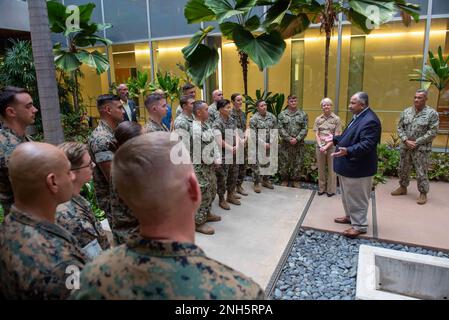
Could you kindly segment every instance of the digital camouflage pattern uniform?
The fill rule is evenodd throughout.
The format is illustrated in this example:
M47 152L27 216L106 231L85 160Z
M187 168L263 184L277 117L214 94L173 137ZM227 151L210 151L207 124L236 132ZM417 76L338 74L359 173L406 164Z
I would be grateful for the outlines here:
M181 137L183 133L184 134L189 135L189 144L187 144L187 140L186 142L187 136L182 138L192 160L193 145L192 138L192 124L194 120L193 116L190 117L184 113L182 113L175 119L174 124L174 131L178 133Z
M169 129L162 123L160 124L150 119L146 124L144 128L144 130L146 133L163 131L168 132L169 132Z
M110 188L111 198L111 218L109 221L115 245L119 245L125 243L128 239L132 239L136 237L139 233L139 223L133 214L131 210L120 198L113 184L111 184L111 190Z
M0 130L0 202L3 208L4 215L6 216L9 212L11 207L14 202L14 198L13 193L9 179L8 168L8 160L12 153L19 144L23 142L32 141L32 139L28 136L23 136L21 137L15 134L12 130L4 126Z
M262 117L258 112L253 115L250 120L250 129L256 133L257 144L257 148L264 148L263 143L270 143L270 129L277 129L277 120L275 116L271 113L267 111L265 117ZM259 162L256 158L256 164L251 165L253 176L254 183L261 183L261 178L260 171L259 167L269 167L270 163L259 165ZM266 133L264 137L259 134L259 129L266 129ZM262 176L263 180L267 180L270 176ZM269 156L270 151L269 149L266 153L267 156Z
M70 274L66 274L66 267L73 265L81 270L86 262L84 255L78 248L76 239L60 226L25 213L12 206L10 213L0 227L0 290L6 299L66 299L71 292L66 286L66 281Z
M306 113L300 109L298 109L292 112L288 109L286 109L280 113L278 121L279 125L279 134L280 138L279 153L279 173L282 180L289 180L298 181L300 180L300 176L302 164L302 160L304 153L304 140L307 134L308 126L308 117ZM298 142L294 145L291 145L289 141L292 138L296 138Z
M181 106L182 105L178 105L178 107L176 109L176 117L177 117L181 114L183 110Z
M75 237L79 244L79 246L87 258L95 258L88 253L92 252L88 249L94 245L96 241L101 249L98 253L102 251L111 248L105 232L102 227L100 222L96 218L88 201L80 195L74 195L70 201L61 204L57 207L56 220L57 224L62 227Z
M208 118L208 122L211 127L215 121L219 116L219 113L217 109L216 102L215 102L210 105L209 104L208 111L209 116Z
M149 240L139 237L139 238L108 251L86 266L81 275L80 289L71 296L75 299L149 299L171 299L196 299L206 300L213 299L264 299L264 294L262 289L248 277L219 262L207 257L201 249L192 243L164 242Z
M437 134L439 123L439 118L438 113L432 108L426 105L421 112L417 113L415 107L413 106L404 110L401 114L398 126L398 135L401 140L399 174L399 182L402 187L408 187L410 179L410 172L413 166L416 172L418 190L422 193L427 194L429 190L428 171L429 159L433 140ZM414 149L406 149L405 140L412 140L416 142L417 147Z
M247 121L247 117L245 112L241 110L238 111L234 108L232 108L230 116L233 118L236 123L237 127L237 129L241 130L241 132L239 132L240 138L243 139L245 133ZM238 173L236 185L240 185L242 184L245 177L247 166L247 150L245 145L244 163L242 164L238 164Z
M207 122L203 123L194 120L192 128L193 141L201 141L201 155L207 150L208 160L201 156L201 163L194 162L194 170L201 189L202 199L200 207L195 215L195 222L197 226L204 224L206 221L207 215L211 213L211 209L212 203L215 198L217 191L217 184L215 172L215 166L212 160L218 160L220 156L219 152L212 129Z
M238 174L238 165L234 161L232 154L227 154L224 147L222 147L221 152L222 163L219 168L216 169L217 187L217 192L220 197L224 197L225 192L228 191L229 195L233 194L236 187L237 178ZM234 147L236 143L235 132L237 125L234 119L230 117L226 120L219 114L217 118L214 122L212 128L215 136L221 136L222 140L226 141L226 143ZM225 134L226 130L234 131L234 134L227 137Z
M91 158L95 163L96 165L93 170L93 178L98 206L105 212L108 220L111 221L110 206L110 189L108 180L104 176L99 166L99 163L112 161L113 157L113 153L110 149L110 144L114 137L114 131L104 120L100 120L98 125L89 137L88 140L88 148Z

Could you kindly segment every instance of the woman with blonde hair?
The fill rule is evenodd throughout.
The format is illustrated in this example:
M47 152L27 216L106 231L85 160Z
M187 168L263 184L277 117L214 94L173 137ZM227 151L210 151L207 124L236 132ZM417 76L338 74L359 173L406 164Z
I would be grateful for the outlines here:
M103 251L110 248L110 244L105 233L93 212L90 204L80 193L81 188L92 179L92 174L95 163L92 161L85 144L74 142L66 142L59 145L59 149L63 150L71 164L71 170L75 176L73 183L74 190L71 200L65 203L61 204L57 207L56 222L64 228L78 240L78 245L89 260L93 260L97 256Z
M332 141L327 142L326 139L330 134L334 135L341 135L342 129L340 118L332 112L333 104L331 98L324 98L320 103L323 113L315 119L313 130L315 131L316 140L317 144L316 149L316 154L319 178L319 190L318 195L322 195L326 192L328 197L335 195L336 191L336 175L333 169L333 159L331 155L335 150L335 148ZM326 163L327 165L327 180L326 177Z

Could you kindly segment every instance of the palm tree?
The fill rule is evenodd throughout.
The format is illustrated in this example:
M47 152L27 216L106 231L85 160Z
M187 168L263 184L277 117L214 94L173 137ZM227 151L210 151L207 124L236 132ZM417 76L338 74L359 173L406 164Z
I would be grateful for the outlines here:
M54 144L58 144L64 141L64 136L61 124L60 110L57 85L55 75L55 68L50 33L47 10L47 5L45 0L28 1L28 7L30 19L30 30L32 42L32 46L37 79L42 118L44 137L45 141Z

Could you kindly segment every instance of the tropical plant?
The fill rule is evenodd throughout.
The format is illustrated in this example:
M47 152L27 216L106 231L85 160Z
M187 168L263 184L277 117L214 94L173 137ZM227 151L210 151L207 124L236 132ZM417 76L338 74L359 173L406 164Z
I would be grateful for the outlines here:
M109 39L99 36L95 33L111 27L111 24L100 24L89 21L96 4L90 3L74 7L72 6L66 6L56 1L47 1L50 29L54 33L58 33L63 35L67 41L67 48L63 48L61 43L55 43L53 52L55 64L57 68L65 72L71 73L75 83L73 101L75 110L79 110L78 90L78 71L83 64L95 69L98 74L105 72L109 67L108 59L106 55L96 50L90 51L83 48L96 46L97 42L108 46L112 43ZM72 24L66 22L75 22Z
M180 78L175 75L175 74L169 72L165 72L163 75L161 72L158 72L156 77L157 81L157 86L166 93L170 103L172 104L175 99L179 100L180 98Z
M284 94L277 93L272 96L272 92L262 92L259 88L256 92L256 96L255 99L247 95L244 95L245 99L245 103L247 107L246 109L246 113L253 113L253 114L257 112L256 103L259 100L264 100L267 105L267 111L271 112L274 116L275 115L277 119L279 115L285 107L284 104L285 98Z
M244 86L244 94L248 95L247 84L249 58L262 70L277 63L280 59L285 49L286 45L279 31L275 29L280 16L273 11L266 14L257 14L253 12L256 7L269 6L274 6L277 1L245 0L228 1L224 0L189 0L185 8L184 14L188 23L196 23L210 21L217 21L223 36L235 43L237 50L242 71ZM201 42L215 27L209 26L196 33L191 39L189 45L181 50L187 63L187 71L195 84L199 85L215 71L218 61L218 53L216 48L211 48ZM297 32L303 31L298 25Z
M147 71L143 72L139 71L137 73L137 77L132 77L128 78L127 83L130 98L137 98L141 96L144 100L145 99L145 95L149 92L153 91L158 88L150 81L149 80L149 75Z
M32 49L34 58L34 65L36 70L36 74L43 128L45 140L50 143L58 144L64 141L64 136L61 124L60 109L58 98L58 92L55 74L55 67L52 54L52 46L50 30L46 27L49 23L49 19L47 13L47 2L44 0L38 0L34 1L27 1L30 20L30 31L32 43Z
M441 46L439 46L438 51L437 58L432 51L429 51L429 64L424 65L424 70L414 69L415 73L410 75L412 77L409 81L416 81L423 82L423 86L427 91L432 85L438 90L437 107L439 107L440 103L440 99L443 92L449 89L449 65L448 67L449 56L445 57L443 55Z
M192 83L193 81L191 77L190 76L187 71L188 67L187 63L185 60L184 64L178 63L176 64L178 68L183 74L183 75L181 78L182 82L185 83Z
M103 220L107 217L106 216L105 212L98 207L98 204L96 200L95 191L93 182L91 179L91 181L85 184L82 188L80 192L80 194L86 198L90 203L92 208L92 210L95 216L99 221Z

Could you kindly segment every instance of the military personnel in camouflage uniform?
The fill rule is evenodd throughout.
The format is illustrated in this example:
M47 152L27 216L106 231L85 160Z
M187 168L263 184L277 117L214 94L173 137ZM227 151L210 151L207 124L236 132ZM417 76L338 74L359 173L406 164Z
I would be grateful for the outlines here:
M139 229L139 225L138 221L131 210L123 201L120 197L113 182L110 184L111 204L111 218L109 221L115 245L119 245L125 243L129 240L137 237ZM115 152L127 141L144 133L140 124L127 121L124 121L118 125L114 133L114 138L111 150Z
M231 118L233 118L236 123L237 127L239 131L239 136L242 142L242 146L246 146L247 138L247 118L246 113L242 110L243 100L242 94L237 93L231 94L231 99L233 106L231 113ZM244 179L246 174L247 165L248 161L247 156L247 152L246 147L244 151L244 156L243 163L238 164L238 174L236 184L236 192L247 197L248 193L244 189L242 185Z
M288 96L288 107L279 114L279 133L280 137L279 158L279 172L282 181L281 186L288 186L289 180L293 181L293 187L299 187L299 183L302 164L302 160L304 153L304 140L307 134L308 116L303 110L297 108L297 97L292 95Z
M119 123L123 121L124 111L119 97L107 94L98 97L97 102L97 107L100 114L100 120L98 125L91 134L88 139L88 146L90 155L96 165L93 172L93 179L95 187L95 193L99 207L105 212L109 222L111 218L110 211L110 189L109 185L110 177L110 168L113 156L110 146L114 136L114 130Z
M258 141L258 148L263 147L266 151L266 155L268 156L270 152L270 130L277 129L277 120L275 116L271 113L267 111L266 102L262 100L258 100L256 103L257 112L251 117L250 122L250 129L256 133L256 137ZM252 165L254 184L254 190L257 194L261 192L261 188L260 183L262 179L262 186L270 189L274 189L274 188L268 176L265 175L263 176L260 175L259 167L268 167L270 164L259 165L258 159L256 163ZM261 129L266 129L266 137L260 136L258 131Z
M146 124L144 129L146 133L158 131L164 131L169 132L168 128L162 123L162 120L165 116L167 112L167 106L165 96L157 93L153 93L146 98L145 102L145 106L150 116Z
M73 187L72 183L73 177L68 159L61 150L49 144L29 142L19 145L11 155L9 169L11 183L15 196L15 204L11 207L11 211L0 228L0 286L4 299L63 299L67 298L76 279L76 271L80 271L84 266L86 259L78 248L76 239L64 229L54 223L56 206L60 203L69 200L72 194Z
M187 83L182 87L183 95L184 96L191 96L195 102L196 94L196 88L193 84ZM180 103L180 104L176 109L176 117L177 117L181 114L183 110L182 107L182 103Z
M226 210L230 210L230 206L227 202L237 205L241 204L239 200L235 197L235 191L238 172L238 166L235 161L234 157L240 144L240 139L235 131L237 129L237 125L234 119L230 116L231 110L230 100L224 99L217 102L217 109L219 113L218 118L214 121L213 128L219 149L221 145L222 163L219 168L216 169L217 185L217 192L219 196L219 206ZM227 190L227 194L226 201L224 195ZM228 135L226 135L226 131L228 131Z
M25 89L13 87L6 87L0 91L0 114L3 120L3 124L0 130L0 202L3 208L4 215L8 215L11 205L15 202L8 175L8 161L11 154L18 145L23 142L31 141L31 138L25 134L27 126L33 124L35 120L35 115L38 110L33 104L32 98Z
M409 183L409 175L413 166L416 172L418 188L420 195L416 203L423 205L427 202L427 194L429 190L428 171L429 159L433 140L436 136L439 125L439 117L437 112L432 108L426 104L428 94L426 90L420 89L416 91L414 98L414 106L405 109L401 114L398 126L398 134L402 142L400 149L399 181L400 187L391 193L393 196L406 194Z
M192 159L194 164L194 170L200 186L202 198L201 204L195 215L196 231L205 234L214 234L214 229L205 222L211 222L220 221L221 217L211 213L211 209L212 203L215 198L217 191L217 184L215 172L215 166L219 165L221 161L219 152L212 129L208 123L208 107L205 101L200 100L194 102L193 111L196 120L193 122L192 129L193 141L194 145L193 149L195 153ZM201 145L201 149L197 151L195 144Z
M179 142L170 140L170 134L163 132L153 132L133 139L119 148L114 157L112 174L114 182L120 195L130 206L141 226L139 238L127 241L125 245L114 248L104 253L93 262L87 265L81 274L80 290L74 292L72 297L78 299L264 299L264 294L260 287L246 276L206 256L202 250L194 244L195 229L194 224L194 215L200 204L201 197L197 180L191 163L175 164L170 160L171 151ZM168 176L176 177L175 181L167 181ZM129 186L136 186L139 190L132 190ZM170 195L170 201L165 197L160 195ZM146 172L151 179L141 173Z
M209 117L208 121L211 127L218 116L219 115L217 109L217 102L222 99L223 99L223 93L221 90L217 89L213 91L212 96L214 102L211 105L210 104L208 109Z
M180 100L181 105L183 112L174 120L174 131L179 134L187 149L192 160L193 145L192 144L192 124L194 120L193 111L193 104L195 101L192 96L183 96Z
M73 195L70 201L61 204L57 207L56 222L74 236L86 257L92 260L104 250L110 249L110 245L105 232L100 223L96 218L89 203L80 193L81 187L92 179L92 170L95 165L92 161L88 153L86 145L75 142L67 142L60 145L59 148L64 151L71 164L71 170L75 176L73 183Z

